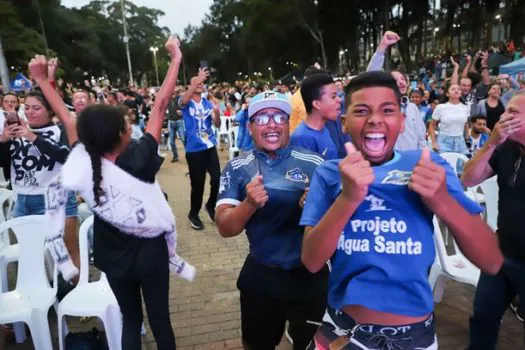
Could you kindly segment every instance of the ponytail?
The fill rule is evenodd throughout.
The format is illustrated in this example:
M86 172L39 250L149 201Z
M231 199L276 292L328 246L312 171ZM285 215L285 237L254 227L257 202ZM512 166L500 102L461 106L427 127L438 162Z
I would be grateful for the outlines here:
M92 177L93 183L93 189L96 206L100 205L100 196L104 194L104 193L101 187L102 175L102 168L101 157L93 153L88 152L91 158L93 175Z

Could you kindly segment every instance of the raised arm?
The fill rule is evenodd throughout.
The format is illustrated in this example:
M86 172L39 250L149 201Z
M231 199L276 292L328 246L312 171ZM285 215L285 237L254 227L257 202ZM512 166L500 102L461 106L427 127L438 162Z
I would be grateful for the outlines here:
M476 208L469 208L469 200L465 198L467 202L460 204L461 198L454 196L453 191L463 196L463 190L458 183L455 190L449 190L449 177L445 168L439 164L433 162L429 149L424 149L420 160L414 169L408 186L413 191L420 195L423 202L437 217L443 221L453 234L465 256L483 271L493 275L499 272L503 264L503 256L498 246L497 238L479 214L475 213Z
M468 76L468 72L470 71L472 64L472 58L471 56L467 54L465 57L466 59L466 64L462 72L461 77L462 78L467 78Z
M339 239L346 225L366 196L368 192L368 186L373 183L375 176L372 168L369 162L364 159L361 153L357 151L352 144L346 142L345 146L348 154L339 164L339 170L341 174L342 184L342 191L315 227L306 227L305 234L303 240L303 246L301 258L303 263L308 270L313 273L320 271L336 250Z
M29 66L30 75L39 86L46 99L49 103L54 112L63 124L68 138L69 144L72 145L77 142L78 138L76 127L76 119L68 110L64 102L55 90L48 77L48 65L56 65L57 63L56 59L52 59L48 62L45 56L37 55L30 61Z
M458 84L460 83L459 78L459 63L456 62L452 56L451 55L450 60L453 66L453 72L451 78L451 84Z
M489 162L496 148L504 142L510 135L514 131L519 130L523 122L519 118L515 118L504 113L496 124L492 131L489 139L481 149L476 152L473 158L466 163L461 180L465 186L476 186L494 175L494 171Z
M199 71L198 75L192 78L189 87L180 99L179 104L181 107L187 105L190 101L192 97L199 85L204 83L208 78L209 77L209 73L208 69L204 68L200 68Z
M397 33L390 31L385 32L381 41L376 51L372 57L367 68L367 71L378 71L382 70L385 58L385 54L389 47L397 43L401 39Z
M149 133L160 143L161 137L161 133L164 117L170 101L173 92L175 88L178 76L180 64L182 59L182 56L179 39L171 35L165 45L166 49L170 55L171 59L170 65L166 76L157 95L157 97L146 128L146 132Z

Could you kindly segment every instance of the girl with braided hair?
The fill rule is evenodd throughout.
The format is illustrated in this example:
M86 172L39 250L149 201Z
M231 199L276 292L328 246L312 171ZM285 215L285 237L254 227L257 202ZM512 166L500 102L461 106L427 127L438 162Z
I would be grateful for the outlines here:
M68 132L69 142L74 146L59 178L49 187L47 197L47 212L53 235L47 238L48 246L63 276L74 276L78 271L72 266L61 241L61 229L58 225L64 203L62 194L65 189L79 192L94 213L94 263L105 274L119 304L123 317L122 349L141 349L140 335L142 320L141 293L144 298L150 324L158 349L175 349L175 340L169 316L169 271L188 280L193 279L196 270L175 253L176 240L175 219L155 177L163 161L157 154L164 114L175 86L182 57L178 39L171 37L165 45L171 56L171 63L166 77L163 83L143 137L136 141L131 139L131 129L121 109L106 105L91 105L81 112L76 121L65 110L65 106L54 93L44 74L45 58L38 55L29 65L33 78L37 80L43 91L50 95L50 103L62 113L57 112Z

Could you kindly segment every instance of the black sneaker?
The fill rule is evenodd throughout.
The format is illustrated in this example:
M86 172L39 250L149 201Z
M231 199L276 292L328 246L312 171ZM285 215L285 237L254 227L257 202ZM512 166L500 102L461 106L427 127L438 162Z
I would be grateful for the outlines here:
M205 209L211 221L215 223L215 209L214 207L210 207L207 205L206 204Z
M517 319L522 323L524 323L524 318L523 316L519 314L518 310L518 306L516 302L512 302L509 306L512 311Z
M204 225L200 219L198 215L193 215L189 214L188 217L192 227L197 230L202 230L204 229Z
M178 158L172 158L171 163L174 163L179 161Z

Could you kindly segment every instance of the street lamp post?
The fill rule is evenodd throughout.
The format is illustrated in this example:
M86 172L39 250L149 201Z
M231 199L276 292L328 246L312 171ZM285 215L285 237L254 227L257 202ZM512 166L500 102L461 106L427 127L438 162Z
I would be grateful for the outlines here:
M126 51L128 64L129 74L129 85L132 86L133 84L133 79L131 61L129 47L129 40L127 30L127 25L125 15L125 11L124 0L121 0L121 8L123 25L124 35L123 40L125 44Z
M439 30L439 28L437 27L435 27L433 33L433 46L435 52L436 49L436 35Z
M273 77L273 71L271 67L268 67L268 70L270 75L270 79L273 83L274 78Z
M156 75L157 86L160 86L159 81L158 67L157 62L157 56L156 56L158 49L158 47L150 47L150 51L153 53L154 59L154 64Z
M497 31L498 33L497 38L498 36L498 41L502 41L503 39L501 33L502 35L502 16L499 14L495 16L495 18L498 22L498 29Z

